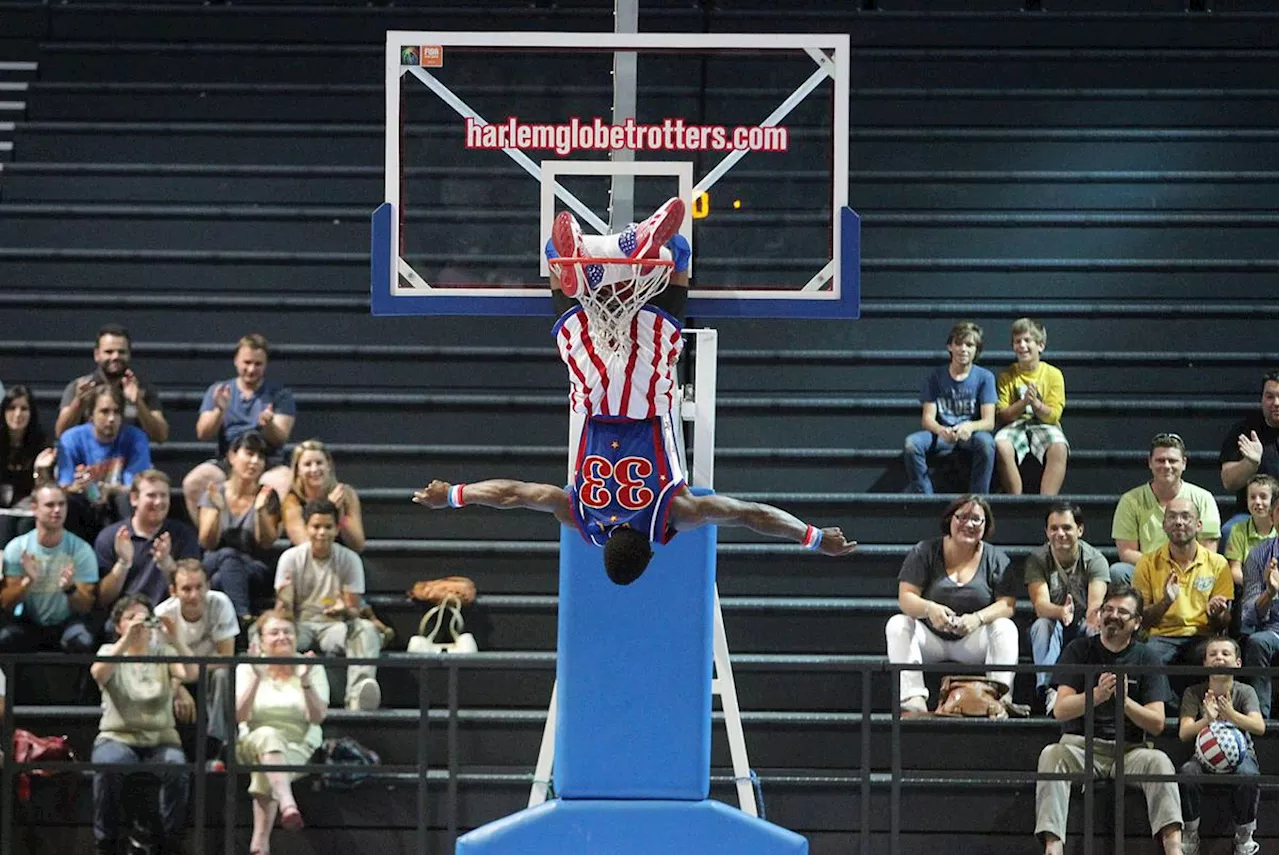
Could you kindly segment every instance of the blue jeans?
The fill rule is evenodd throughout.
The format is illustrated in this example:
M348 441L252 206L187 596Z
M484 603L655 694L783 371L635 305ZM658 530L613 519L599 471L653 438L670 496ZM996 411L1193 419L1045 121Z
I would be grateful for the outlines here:
M99 841L114 841L119 839L121 789L125 773L117 772L95 772L93 783L93 819L95 839ZM95 742L92 752L92 761L96 763L185 763L185 757L181 748L177 746L134 747L115 740L100 738ZM174 837L183 829L189 788L188 771L180 769L172 773L158 773L161 782L160 791L159 815L165 835Z
M1248 636L1243 645L1243 665L1247 667L1258 667L1273 668L1277 658L1277 652L1280 647L1280 636L1275 631L1261 630ZM1269 719L1271 714L1273 691L1272 677L1269 672L1262 675L1243 679L1257 692L1261 712L1264 719Z
M74 614L61 623L46 626L34 623L26 614L18 617L0 629L0 649L9 652L63 651L69 653L86 653L95 650L95 637L88 625L88 617Z
M1117 562L1110 565L1109 570L1111 584L1124 585L1131 585L1135 570L1135 565L1127 562Z
M230 547L222 547L205 554L203 562L208 578L210 589L224 592L231 601L238 617L243 617L254 612L255 599L271 589L275 574L264 563L253 556Z
M1256 820L1260 792L1257 780L1240 783L1230 784L1224 780L1223 785L1233 786L1232 805L1232 816L1236 826L1250 824ZM1184 822L1196 820L1202 815L1200 806L1202 790L1205 785L1197 782L1178 782ZM1243 756L1235 772L1241 775L1258 776L1260 771L1255 757L1250 753ZM1204 774L1205 770L1193 757L1180 767L1179 772L1186 774Z
M934 489L928 471L927 455L932 454L938 457L947 456L959 449L969 452L972 458L969 480L969 493L982 495L988 493L995 463L995 450L993 434L983 431L975 432L970 439L953 444L930 432L921 430L911 434L905 439L903 457L907 475L909 492L933 495Z
M1063 646L1083 634L1085 625L1081 622L1065 628L1060 621L1049 618L1039 618L1030 626L1029 633L1034 665L1051 665L1057 662ZM1046 671L1036 673L1036 685L1038 690L1044 690L1050 683L1052 674Z

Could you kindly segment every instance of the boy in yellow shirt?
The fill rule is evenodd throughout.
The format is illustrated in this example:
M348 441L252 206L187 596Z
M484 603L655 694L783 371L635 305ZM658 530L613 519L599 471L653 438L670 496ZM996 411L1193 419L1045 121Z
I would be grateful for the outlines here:
M1023 486L1018 466L1029 452L1044 466L1039 490L1042 495L1058 495L1064 480L1069 445L1059 422L1065 405L1065 384L1061 370L1039 359L1047 343L1045 327L1033 318L1020 318L1013 323L1011 331L1012 347L1017 361L997 377L997 422L1006 425L995 434L998 473L1004 490L1011 495L1023 494Z

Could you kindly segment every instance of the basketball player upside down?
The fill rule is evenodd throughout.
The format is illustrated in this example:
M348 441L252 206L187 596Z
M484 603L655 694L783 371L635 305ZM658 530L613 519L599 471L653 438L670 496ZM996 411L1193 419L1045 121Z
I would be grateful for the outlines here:
M778 508L721 495L694 496L687 487L677 451L671 417L677 386L674 369L682 348L682 321L688 288L689 244L677 231L684 217L685 203L673 197L642 223L631 225L618 234L587 238L569 211L558 215L546 248L548 258L664 258L675 262L669 285L637 309L628 329L629 353L608 359L594 340L587 313L575 297L585 290L609 288L631 279L633 264L579 264L555 266L549 284L559 317L552 330L570 378L572 407L586 416L572 483L567 487L503 479L457 484L434 480L413 495L413 502L435 509L475 504L498 509L522 508L553 514L562 525L576 528L587 541L602 547L608 578L620 585L630 584L644 572L652 556L651 542L665 544L678 533L709 524L740 526L762 534L791 540L831 556L847 555L857 547L837 526L819 529Z

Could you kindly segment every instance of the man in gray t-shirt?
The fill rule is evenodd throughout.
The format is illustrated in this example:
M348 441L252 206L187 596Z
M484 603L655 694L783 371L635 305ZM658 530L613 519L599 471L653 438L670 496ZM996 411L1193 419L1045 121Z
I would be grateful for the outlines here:
M1056 663L1063 647L1083 633L1096 634L1099 628L1099 613L1109 581L1109 564L1099 551L1083 540L1084 519L1080 508L1068 502L1059 501L1051 504L1046 515L1046 543L1029 554L1024 565L1024 579L1037 617L1029 631L1034 662L1038 665L1051 665ZM1050 684L1050 672L1036 673L1037 688L1044 702L1046 714L1051 714L1056 700L1056 690Z

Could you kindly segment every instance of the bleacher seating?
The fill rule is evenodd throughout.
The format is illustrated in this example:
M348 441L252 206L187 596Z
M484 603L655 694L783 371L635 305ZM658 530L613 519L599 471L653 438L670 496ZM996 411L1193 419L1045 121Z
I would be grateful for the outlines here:
M889 683L880 673L867 700L856 667L881 662L898 567L909 545L932 534L946 497L901 496L900 442L919 420L915 393L954 319L973 318L987 329L986 367L1008 363L1008 322L1029 313L1049 327L1047 359L1065 370L1072 455L1065 490L1085 507L1088 541L1107 548L1114 497L1146 479L1145 444L1156 431L1177 430L1192 448L1187 480L1218 492L1217 445L1236 414L1256 407L1261 371L1276 364L1276 8L1262 0L1093 0L1087 3L874 1L774 3L644 0L641 30L849 31L855 46L850 200L863 216L863 318L857 321L717 321L722 338L716 487L781 504L812 520L841 525L863 545L855 558L837 562L736 532L721 533L719 580L752 763L761 776L769 819L808 835L815 855L854 852L864 826L885 852L891 813ZM0 380L31 384L47 426L64 382L83 371L98 326L114 320L132 329L137 371L160 388L174 436L154 457L176 479L210 453L193 432L204 385L230 375L233 341L254 330L273 341L269 374L298 393L296 440L320 435L364 499L370 600L405 643L422 611L403 597L413 581L458 572L476 579L481 595L467 619L484 652L521 653L509 666L460 669L452 723L444 672L433 671L429 688L428 852L451 852L451 837L525 804L551 685L556 603L555 524L532 512L424 514L407 497L427 480L510 476L557 483L565 474L565 383L543 319L375 318L368 315L368 213L382 197L381 41L386 28L611 30L614 10L607 0L560 3L326 2L0 3L0 103L20 102L8 152L5 108L0 116ZM1019 852L1031 850L1032 785L939 780L942 771L1030 771L1057 726L1041 717L1001 724L966 721L903 724L902 851ZM403 776L350 793L299 792L311 830L278 852L401 851L417 846L414 782ZM473 231L499 270L531 263L509 245L528 245L537 221L518 214L491 228L508 170L479 172L418 163L405 178L438 218ZM420 725L417 676L385 669L383 711L334 711L327 730L356 736L392 763L414 763ZM90 744L97 712L18 684L18 723ZM1043 501L994 495L999 542L1017 559L1042 538ZM86 791L68 828L49 810L25 815L46 851L81 851L89 838ZM1275 724L1259 751L1273 786L1264 792L1259 837L1276 852ZM862 705L871 710L871 814L861 814ZM733 801L723 729L715 729L713 794ZM210 777L207 845L222 845L223 780ZM1143 803L1131 796L1124 815L1131 852L1148 845ZM1096 853L1109 851L1109 792L1101 789ZM759 171L760 193L803 193ZM248 801L237 791L237 832L247 840ZM1225 834L1228 819L1206 815L1205 837ZM1160 741L1177 759L1188 753L1166 734ZM609 80L587 94L608 104ZM768 80L748 92L772 98Z

